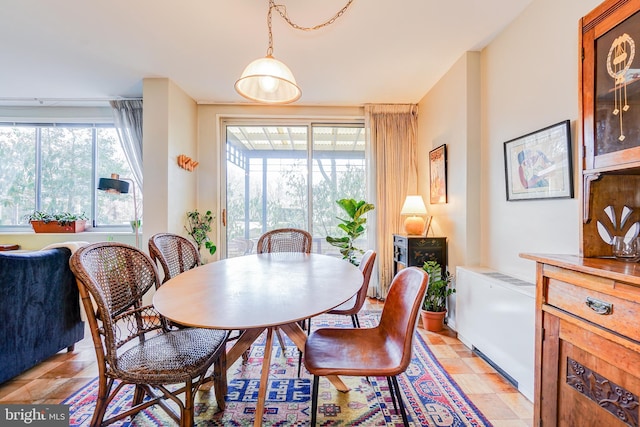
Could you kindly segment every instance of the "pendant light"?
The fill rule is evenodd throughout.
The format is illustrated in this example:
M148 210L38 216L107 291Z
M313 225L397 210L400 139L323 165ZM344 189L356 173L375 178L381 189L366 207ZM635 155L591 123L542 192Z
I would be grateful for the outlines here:
M241 76L235 83L235 88L238 93L247 99L258 102L272 104L286 104L298 100L301 96L302 92L289 68L282 62L273 57L272 12L274 8L288 24L297 30L309 31L318 29L331 24L346 11L353 1L351 0L332 18L322 24L311 27L302 27L292 22L287 15L285 6L275 4L273 0L269 0L269 7L267 17L269 43L266 56L252 61L244 70Z

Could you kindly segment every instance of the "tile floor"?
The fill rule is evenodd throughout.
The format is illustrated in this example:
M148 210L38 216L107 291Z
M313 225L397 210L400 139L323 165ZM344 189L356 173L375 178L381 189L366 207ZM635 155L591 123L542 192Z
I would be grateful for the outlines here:
M487 363L473 353L456 338L456 333L448 328L438 333L427 332L419 326L418 330L442 365L485 416L496 427L533 426L533 405ZM98 375L90 332L86 331L84 340L76 344L75 352L69 353L65 351L58 353L39 365L0 386L0 403L59 403ZM380 308L380 301L369 300L365 308Z

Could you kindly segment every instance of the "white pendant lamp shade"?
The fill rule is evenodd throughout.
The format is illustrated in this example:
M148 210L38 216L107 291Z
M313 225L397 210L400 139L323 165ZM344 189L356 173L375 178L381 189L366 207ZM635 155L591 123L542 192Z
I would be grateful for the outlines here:
M235 86L236 91L243 96L248 99L259 102L275 104L284 104L296 101L301 97L301 90L297 85L296 81L290 69L283 63L269 55L252 62L246 67L240 78L236 81Z

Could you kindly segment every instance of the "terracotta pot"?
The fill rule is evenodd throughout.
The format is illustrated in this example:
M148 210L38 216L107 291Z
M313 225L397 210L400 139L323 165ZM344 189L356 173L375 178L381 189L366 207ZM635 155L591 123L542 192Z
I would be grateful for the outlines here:
M56 221L51 221L47 223L40 221L31 221L31 225L36 233L75 233L84 231L86 226L86 220L77 220L67 225L61 225Z
M441 312L434 312L422 310L420 312L423 328L429 331L433 332L437 332L441 331L444 327L444 318L446 314L446 310Z

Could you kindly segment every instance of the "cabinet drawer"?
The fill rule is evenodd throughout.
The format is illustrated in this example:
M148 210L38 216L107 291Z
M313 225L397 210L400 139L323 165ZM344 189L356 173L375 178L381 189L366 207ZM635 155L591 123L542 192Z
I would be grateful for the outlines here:
M394 242L394 246L397 246L405 248L407 247L407 243L408 241L407 237L399 235L395 235L393 236Z
M640 306L637 302L602 293L591 289L587 289L555 279L549 279L547 293L546 303L574 315L636 341L640 341L640 317L636 315L640 311Z

